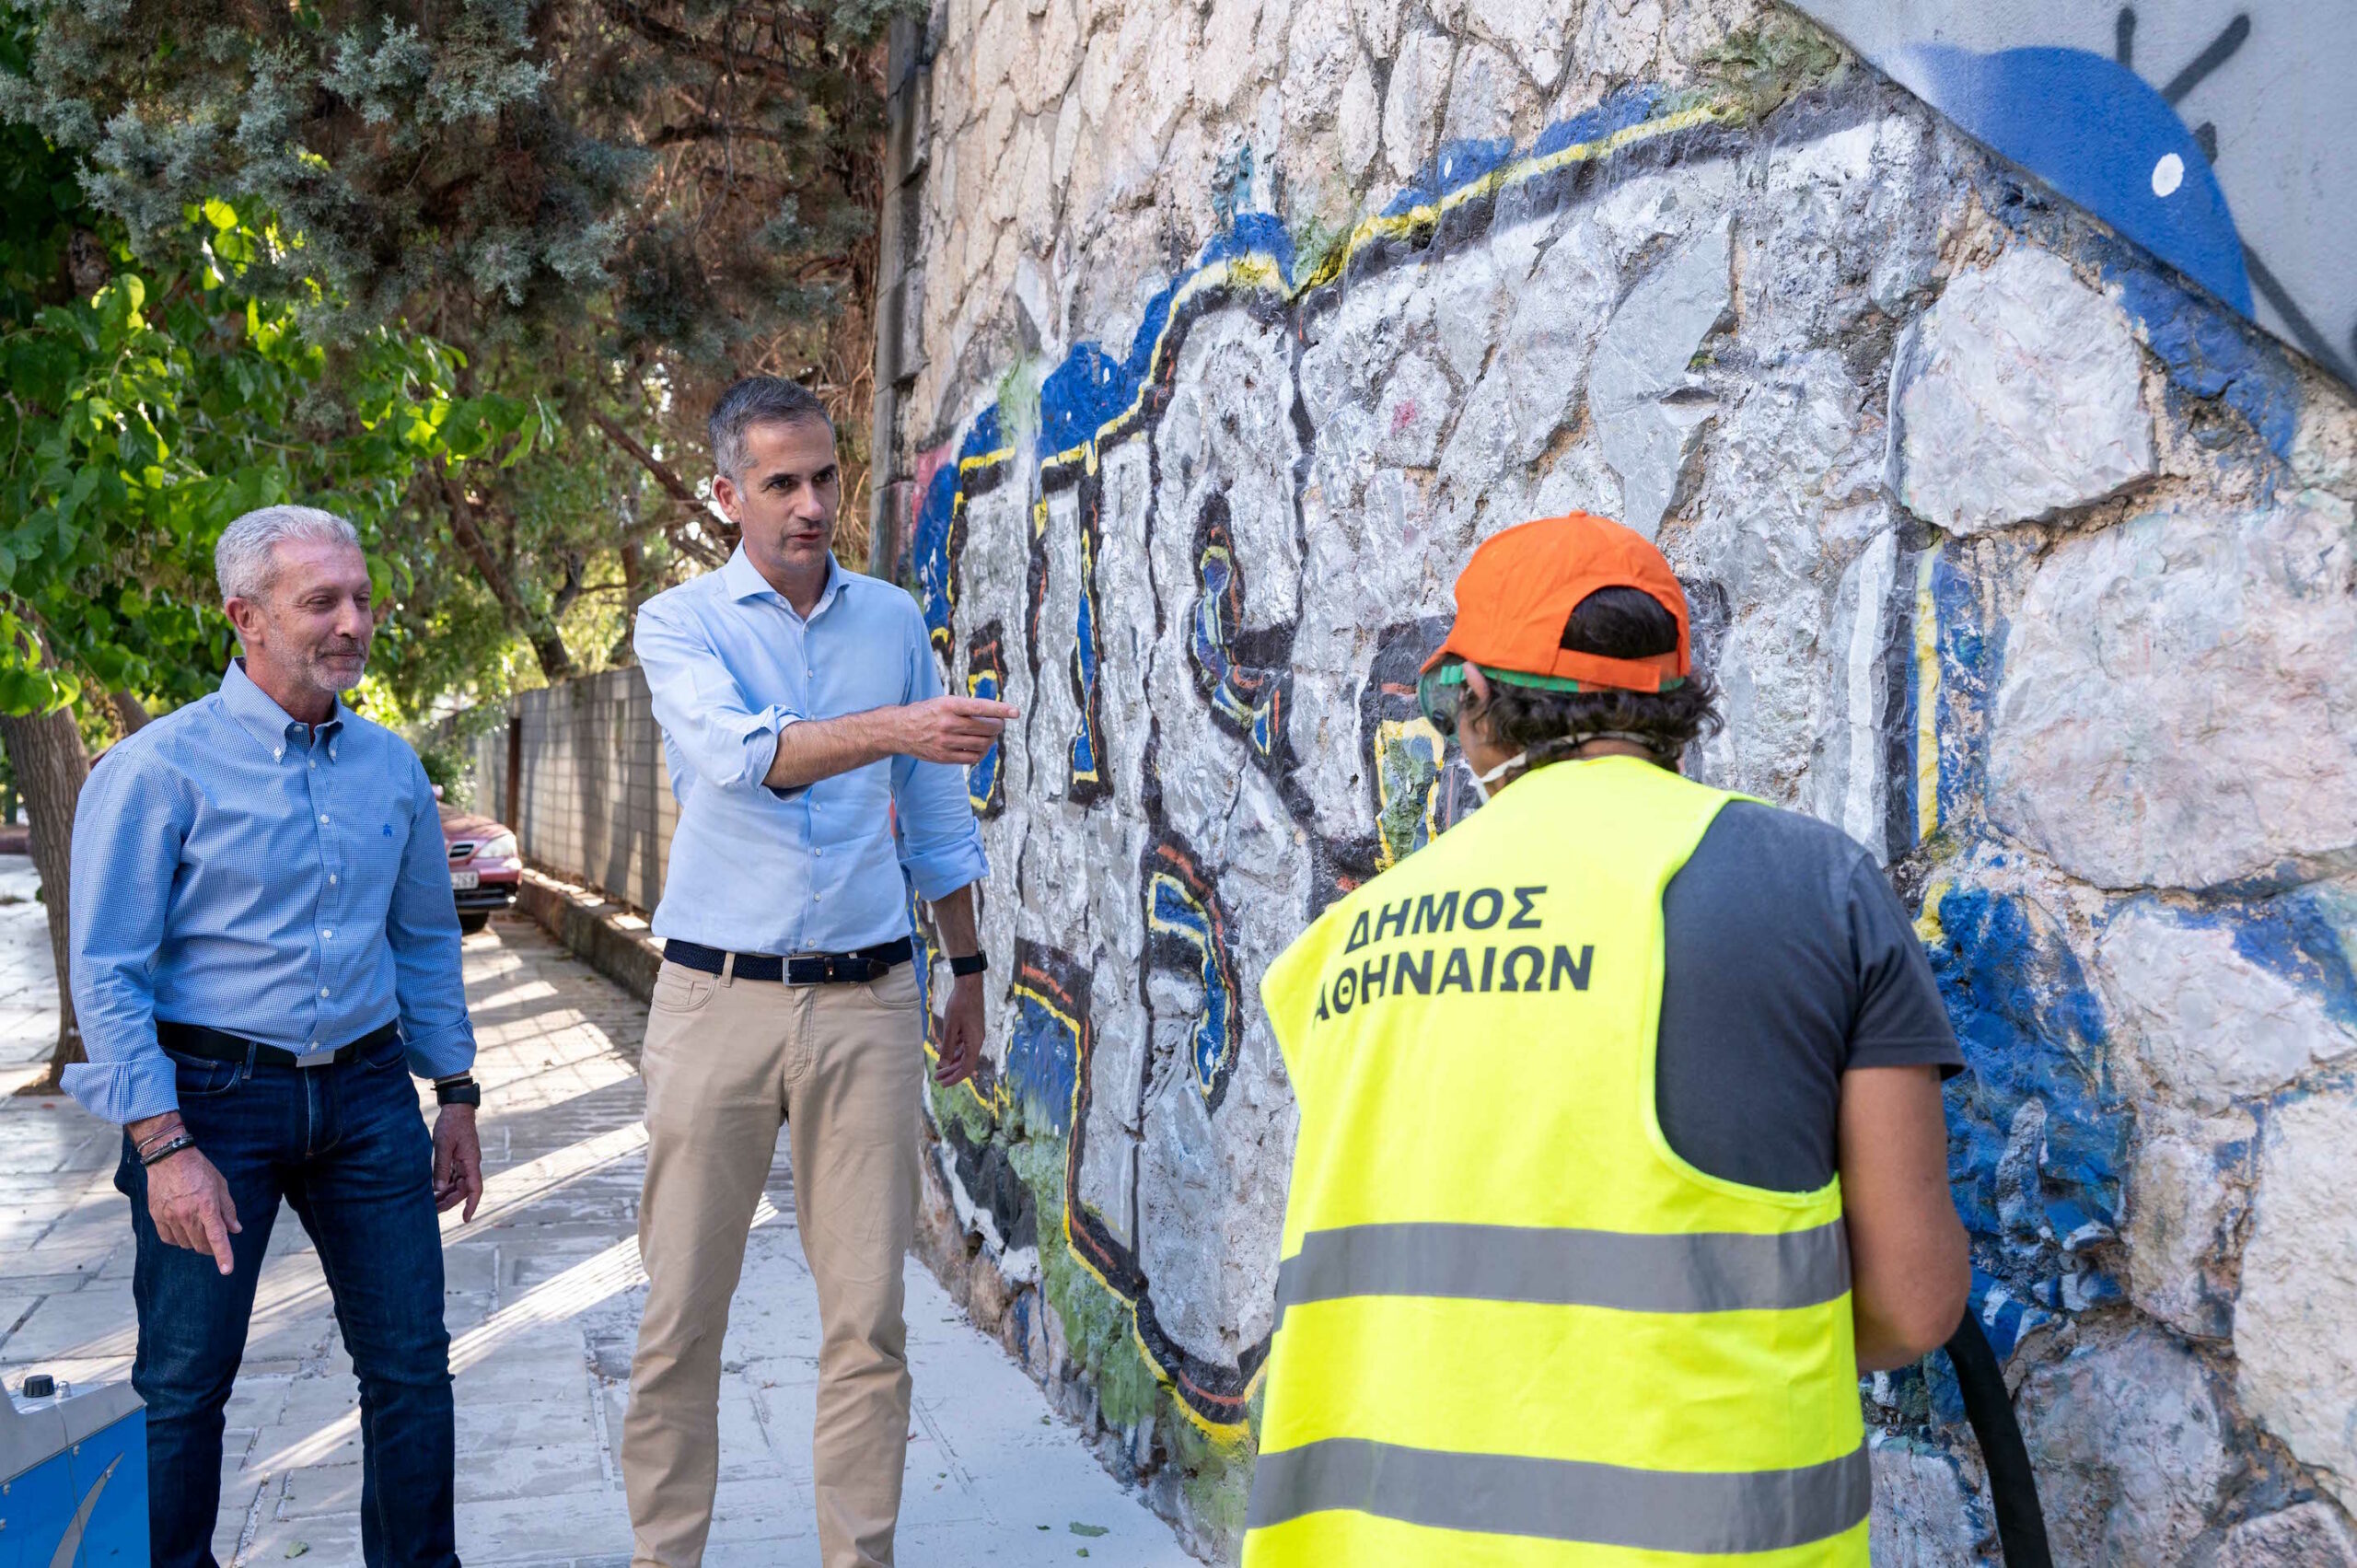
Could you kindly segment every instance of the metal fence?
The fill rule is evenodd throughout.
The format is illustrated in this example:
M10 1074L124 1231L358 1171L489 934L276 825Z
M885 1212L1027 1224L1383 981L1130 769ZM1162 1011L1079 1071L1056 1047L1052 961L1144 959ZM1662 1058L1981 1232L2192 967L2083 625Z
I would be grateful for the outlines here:
M632 666L520 694L510 702L508 725L481 737L475 753L476 809L500 818L517 831L526 859L553 876L597 889L616 901L651 912L659 897L677 810L663 762L661 737L642 671Z

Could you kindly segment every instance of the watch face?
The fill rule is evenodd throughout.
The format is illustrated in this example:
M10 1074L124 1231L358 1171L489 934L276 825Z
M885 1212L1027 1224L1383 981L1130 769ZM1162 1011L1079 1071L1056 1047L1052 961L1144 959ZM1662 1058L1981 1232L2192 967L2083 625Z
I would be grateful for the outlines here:
M1800 6L1971 135L2345 380L2357 386L2357 273L2345 260L2357 247L2357 164L2322 150L2348 147L2357 128L2357 101L2342 87L2357 62L2357 6L2223 3L2068 6L2035 0L1799 0Z

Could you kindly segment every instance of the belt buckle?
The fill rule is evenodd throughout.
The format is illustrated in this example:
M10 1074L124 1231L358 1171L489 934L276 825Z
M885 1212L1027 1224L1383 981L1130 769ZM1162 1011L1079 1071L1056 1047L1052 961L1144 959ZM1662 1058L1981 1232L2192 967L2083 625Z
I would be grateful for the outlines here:
M788 985L804 986L827 983L833 979L831 957L827 952L805 951L784 956L782 980ZM796 965L815 965L819 966L816 978L795 979Z
M331 1046L307 1051L294 1052L294 1066L299 1070L315 1070L319 1068L332 1065L339 1049Z

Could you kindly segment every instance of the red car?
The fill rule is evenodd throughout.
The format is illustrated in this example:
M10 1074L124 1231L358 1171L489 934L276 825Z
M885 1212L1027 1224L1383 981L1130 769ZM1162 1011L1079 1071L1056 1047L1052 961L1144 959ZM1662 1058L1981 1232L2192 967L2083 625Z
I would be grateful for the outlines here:
M462 932L482 932L493 912L512 907L518 896L523 864L515 832L498 821L444 805L439 807L454 896Z

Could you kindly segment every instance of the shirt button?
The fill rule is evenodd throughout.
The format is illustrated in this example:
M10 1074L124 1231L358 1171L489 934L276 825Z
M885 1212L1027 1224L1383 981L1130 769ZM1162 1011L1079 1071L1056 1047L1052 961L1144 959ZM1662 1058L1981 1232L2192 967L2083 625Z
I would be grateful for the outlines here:
M320 824L328 824L331 820L328 813L320 813L319 819Z
M323 929L322 935L324 939L332 939L334 934L332 929Z
M316 760L312 760L307 764L310 770L315 771L317 766Z
M323 987L319 989L319 993L320 997L325 998L329 997L331 993L329 988Z
M332 873L328 876L327 880L331 886L336 885L338 881L338 876Z
M283 759L284 747L273 749L273 756L274 761Z

